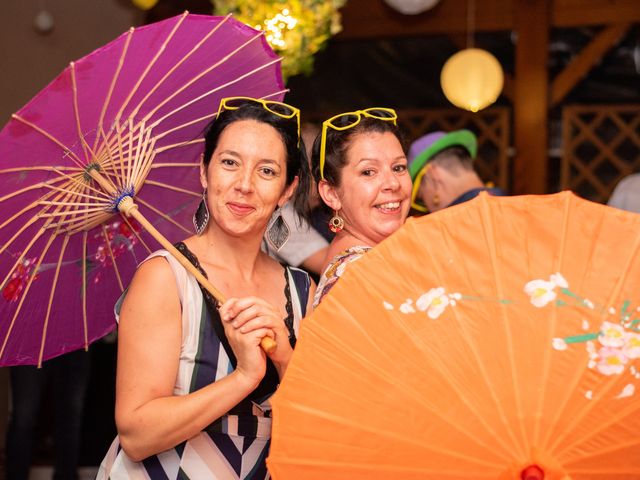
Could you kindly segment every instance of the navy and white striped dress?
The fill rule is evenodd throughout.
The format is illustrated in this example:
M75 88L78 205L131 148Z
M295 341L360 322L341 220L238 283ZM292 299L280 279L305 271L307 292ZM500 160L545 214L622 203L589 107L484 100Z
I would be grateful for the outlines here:
M267 374L256 390L227 414L217 420L199 434L174 448L148 458L141 462L132 462L122 450L116 437L101 465L96 479L173 479L260 480L269 478L265 462L268 452L271 429L271 415L270 398L277 388L278 378L274 365L268 359ZM212 298L206 298L197 282L166 250L159 250L149 257L163 256L167 259L176 277L182 309L182 343L179 368L174 391L174 395L185 395L226 376L234 370L236 361L225 336ZM305 315L310 283L307 272L289 266L285 269L288 318L284 319L290 333L290 342L294 345L301 318ZM181 243L176 247L202 271L195 256Z

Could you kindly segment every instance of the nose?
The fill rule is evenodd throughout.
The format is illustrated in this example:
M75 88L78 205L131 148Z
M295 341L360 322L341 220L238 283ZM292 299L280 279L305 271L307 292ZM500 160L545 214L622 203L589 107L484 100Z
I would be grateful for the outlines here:
M383 189L391 191L397 191L400 187L400 182L397 176L397 173L391 169L385 169L384 173L383 184Z
M249 168L241 168L238 172L238 177L235 184L235 189L240 192L244 194L251 192L253 189L253 182L252 173Z

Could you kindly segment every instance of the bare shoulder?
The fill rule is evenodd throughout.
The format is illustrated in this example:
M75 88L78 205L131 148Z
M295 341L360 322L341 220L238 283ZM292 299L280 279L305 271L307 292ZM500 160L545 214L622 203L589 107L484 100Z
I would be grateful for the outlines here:
M159 256L150 259L142 263L138 268L132 280L124 300L121 316L127 317L127 313L136 312L137 315L140 309L153 315L155 312L171 310L179 306L178 290L172 269L166 258Z
M138 267L131 283L130 290L136 289L142 286L147 290L151 287L156 287L154 290L164 291L173 289L175 292L175 284L173 271L167 259L162 256L158 256L145 261Z

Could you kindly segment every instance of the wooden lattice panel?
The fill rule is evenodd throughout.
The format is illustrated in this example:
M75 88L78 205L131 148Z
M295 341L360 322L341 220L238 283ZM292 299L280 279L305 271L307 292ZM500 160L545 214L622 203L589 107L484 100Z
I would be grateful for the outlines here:
M567 106L562 111L563 144L560 184L562 189L569 189L583 197L598 202L606 202L619 181L628 174L640 171L640 105L600 105L596 106Z
M494 107L476 113L472 113L457 109L403 110L398 111L400 125L410 142L425 134L436 131L443 131L447 132L464 128L472 131L478 136L478 151L475 166L481 178L486 182L491 182L508 192L510 188L510 169L508 153L509 149L510 127L510 110L505 107Z

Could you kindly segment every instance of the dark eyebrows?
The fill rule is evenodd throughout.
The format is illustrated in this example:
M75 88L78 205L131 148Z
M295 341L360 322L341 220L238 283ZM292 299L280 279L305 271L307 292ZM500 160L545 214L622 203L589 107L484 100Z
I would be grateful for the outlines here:
M232 156L236 158L241 158L241 154L233 150L223 150L218 153L218 155L228 155ZM280 166L279 162L276 160L269 158L263 158L259 160L259 162L273 165Z
M380 160L376 158L370 158L364 157L366 158L361 158L357 163L356 165L358 165L363 162L369 161L374 162L379 162ZM393 161L404 160L406 160L406 155L402 154L404 155L400 155L394 158Z
M220 151L219 154L226 154L237 157L240 157L240 155L238 152L231 150L222 150L224 151Z
M279 162L278 162L275 160L267 158L264 158L260 160L262 162L272 164L279 166Z

